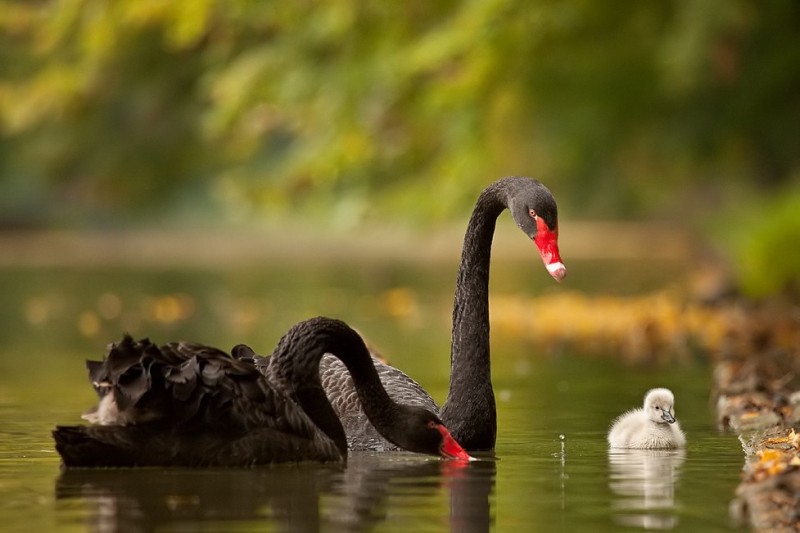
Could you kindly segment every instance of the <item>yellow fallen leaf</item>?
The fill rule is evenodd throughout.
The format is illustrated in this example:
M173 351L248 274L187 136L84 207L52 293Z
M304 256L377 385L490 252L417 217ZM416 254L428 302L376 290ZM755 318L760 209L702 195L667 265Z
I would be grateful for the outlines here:
M782 473L787 468L787 464L782 460L784 455L780 451L772 449L766 449L758 452L759 458L757 468L769 476L773 476Z
M778 444L789 443L790 439L788 436L784 436L786 437L775 437L769 438L765 440L765 444Z
M758 451L759 459L759 463L765 464L774 461L780 460L781 454L778 450L770 449L766 449Z

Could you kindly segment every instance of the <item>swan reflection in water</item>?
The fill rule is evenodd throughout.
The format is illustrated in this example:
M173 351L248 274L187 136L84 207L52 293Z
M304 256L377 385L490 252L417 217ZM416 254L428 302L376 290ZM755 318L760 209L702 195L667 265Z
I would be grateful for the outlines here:
M675 513L675 488L685 456L685 450L612 449L608 451L609 467L609 486L616 497L612 505L615 520L622 525L650 529L671 529L677 525L678 519Z
M201 529L208 525L261 524L268 523L288 531L315 531L334 528L364 529L384 521L391 515L394 521L408 515L412 521L421 516L430 516L429 507L442 500L430 496L446 493L449 497L449 521L452 531L489 531L491 523L490 498L495 482L496 466L493 460L462 462L433 460L403 453L351 453L347 466L320 464L279 465L250 469L69 469L62 472L56 483L56 498L62 502L62 517L74 517L74 501L84 502L87 510L79 515L91 531L148 531L186 526Z

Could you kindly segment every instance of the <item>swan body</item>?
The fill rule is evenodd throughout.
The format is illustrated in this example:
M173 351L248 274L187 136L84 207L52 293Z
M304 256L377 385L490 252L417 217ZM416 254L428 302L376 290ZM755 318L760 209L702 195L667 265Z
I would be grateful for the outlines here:
M686 441L684 433L674 415L674 395L670 390L663 388L650 389L645 396L643 407L626 412L614 420L608 434L608 442L611 448L662 449L672 449L685 447Z
M53 432L57 449L66 467L204 466L236 466L299 461L345 461L347 454L346 435L321 386L318 369L320 358L328 351L341 359L350 373L368 417L389 441L401 448L448 457L469 458L433 412L394 403L386 394L371 363L368 350L358 334L341 321L320 317L297 324L281 339L263 373L240 357L247 350L237 346L238 358L210 346L181 342L158 346L147 340L134 341L129 335L111 346L104 361L87 361L90 378L100 399L98 406L84 416L93 426L58 426Z
M524 177L506 177L493 182L480 194L467 227L457 279L453 313L450 384L446 400L440 411L432 398L417 382L401 371L373 357L373 363L388 394L395 401L417 406L439 414L455 439L467 450L492 450L496 440L496 406L491 380L489 334L489 310L488 291L491 248L497 217L508 208L517 225L535 245L548 271L559 282L567 275L558 250L558 223L556 202L551 192L538 181ZM389 450L397 446L386 440L369 421L344 365L334 357L326 354L320 366L321 380L327 396L345 428L349 449ZM255 358L257 366L265 368L269 363Z
M351 378L346 372L342 362L327 353L320 362L320 375L322 384L329 400L345 428L346 435L349 449L356 450L387 451L398 450L397 446L386 439L376 430L365 415ZM382 361L376 357L372 357L372 362L390 397L396 402L425 409L439 415L440 411L434 400L421 385L400 370Z

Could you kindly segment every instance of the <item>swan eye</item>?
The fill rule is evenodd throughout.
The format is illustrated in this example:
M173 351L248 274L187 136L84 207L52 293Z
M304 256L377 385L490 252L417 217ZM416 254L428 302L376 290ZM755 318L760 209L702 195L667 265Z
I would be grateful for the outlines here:
M437 426L436 422L432 420L427 422L427 427L431 429L435 429Z
M530 217L534 219L534 221L537 217L538 216L535 210L534 209L530 209L529 212Z

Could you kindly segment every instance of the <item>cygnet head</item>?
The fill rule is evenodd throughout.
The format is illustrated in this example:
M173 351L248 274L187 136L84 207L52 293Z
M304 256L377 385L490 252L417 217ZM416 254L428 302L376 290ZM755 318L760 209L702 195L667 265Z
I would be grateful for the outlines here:
M650 389L646 395L644 401L644 410L649 419L657 423L667 423L671 424L676 422L674 414L674 395L669 389L663 388Z

